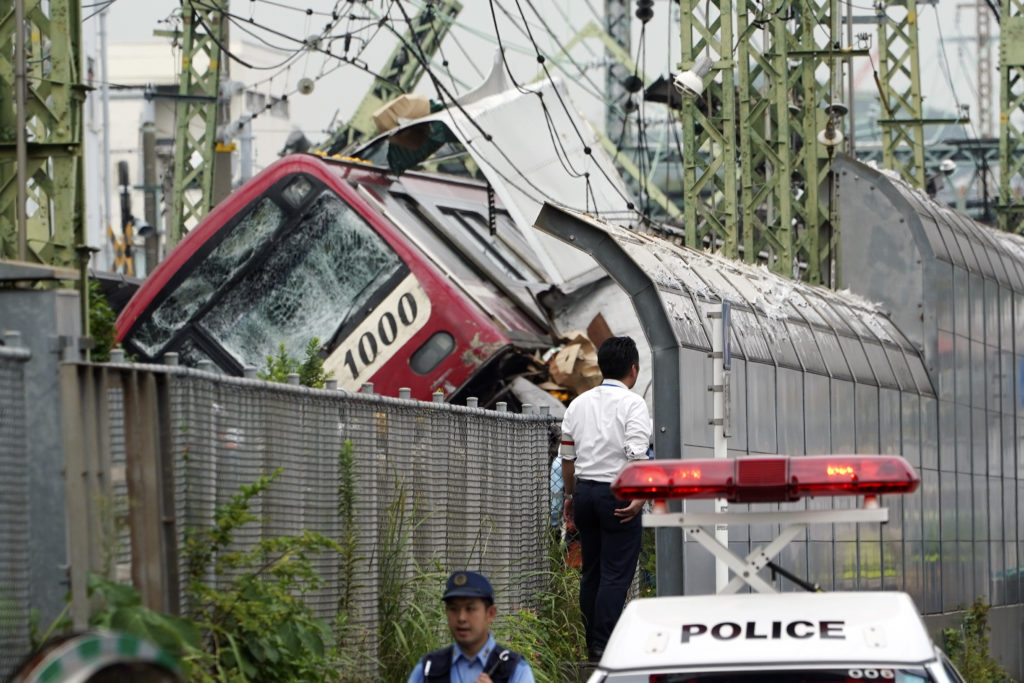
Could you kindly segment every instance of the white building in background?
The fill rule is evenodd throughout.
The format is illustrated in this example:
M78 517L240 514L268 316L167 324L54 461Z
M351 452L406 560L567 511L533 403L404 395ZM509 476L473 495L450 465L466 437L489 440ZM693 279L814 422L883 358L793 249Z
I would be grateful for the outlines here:
M137 229L144 221L166 234L172 214L175 134L181 52L168 41L116 42L107 35L107 77L103 73L101 22L93 20L83 27L84 67L92 76L93 89L88 95L85 110L85 153L87 244L97 249L92 258L93 269L125 272L116 240L122 240L124 220L118 168L121 162L127 163L127 193ZM239 122L232 129L234 148L230 155L233 187L276 160L294 129L289 110L293 102L274 96L275 84L267 81L267 72L250 69L232 61L230 82L222 85L222 95L229 99L229 122ZM234 55L253 65L279 63L283 58L282 52L242 41L231 40L230 49ZM150 126L154 137L154 183L146 184L144 174L145 158L144 133ZM138 237L132 255L135 276L144 276L155 264L145 264L145 252ZM147 218L146 193L150 192L156 205ZM311 140L320 137L320 132L306 134Z

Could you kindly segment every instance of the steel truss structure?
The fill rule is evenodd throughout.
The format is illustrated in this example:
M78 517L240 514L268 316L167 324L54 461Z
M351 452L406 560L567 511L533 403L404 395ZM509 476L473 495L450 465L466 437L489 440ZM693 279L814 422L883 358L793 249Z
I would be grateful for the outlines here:
M998 215L1000 229L1012 232L1024 232L1024 199L1020 191L1020 183L1024 182L1024 155L1018 152L1024 148L1024 0L1002 0L1000 25L1000 56L999 63L1001 84L1000 105L1000 140L999 144L1000 170L1000 181Z
M86 92L81 82L80 48L81 22L78 0L15 0L0 11L0 85L5 95L0 102L0 258L34 262L60 267L82 267L88 256L84 249L82 145L82 108Z
M863 508L849 509L742 512L727 511L711 513L674 513L666 511L656 503L654 513L642 516L643 526L649 528L682 528L689 538L695 541L732 571L733 576L725 586L718 590L718 594L734 594L746 586L759 593L775 593L779 592L771 583L758 575L760 571L771 564L789 543L805 535L810 524L862 523L883 523L889 520L888 508L878 507L877 498L865 503ZM742 558L716 538L715 529L728 524L742 525L763 524L779 525L780 531L768 545L759 545Z
M728 0L707 5L711 16L702 16L704 4L689 0L681 3L682 69L687 69L705 52L720 56L705 79L706 89L702 99L685 99L682 107L684 212L687 244L722 250L729 257L768 264L774 271L818 283L832 282L832 254L836 241L832 203L827 181L831 153L838 141L837 108L831 107L840 75L840 62L859 53L841 48L832 39L839 34L838 0L764 4L748 0L736 7Z
M182 0L183 33L181 70L179 82L180 97L176 112L176 125L174 183L170 245L174 244L209 211L212 204L220 76L222 65L221 46L225 44L228 0Z
M882 130L882 154L884 166L897 171L904 180L918 188L925 188L926 178L923 108L919 64L917 8L917 0L900 0L889 4L877 3L879 56L880 67L879 80L882 97L882 118L879 122ZM897 156L895 151L902 146L908 147L910 153Z

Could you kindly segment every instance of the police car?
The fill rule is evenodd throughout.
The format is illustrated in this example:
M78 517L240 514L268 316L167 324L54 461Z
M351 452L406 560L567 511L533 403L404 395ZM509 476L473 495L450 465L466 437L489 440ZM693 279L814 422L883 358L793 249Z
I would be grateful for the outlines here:
M731 459L638 461L627 465L611 487L620 499L654 499L654 514L644 515L644 526L679 527L734 572L732 580L719 586L719 594L638 599L627 604L588 683L847 683L851 681L878 680L906 683L963 683L963 679L931 640L910 596L897 592L776 593L774 586L757 575L789 541L801 535L808 523L885 522L889 512L878 503L878 495L913 492L921 481L912 467L900 456L760 456ZM862 508L830 510L785 510L762 512L669 513L664 502L670 499L715 498L730 502L788 502L819 495L852 495L865 497ZM711 528L726 524L778 523L782 531L776 541L741 558L715 539ZM737 594L745 586L757 592Z
M601 661L587 683L845 683L868 680L893 681L904 683L964 683L961 677L931 640L910 596L897 592L838 592L830 593L736 594L633 599L626 607L610 639Z

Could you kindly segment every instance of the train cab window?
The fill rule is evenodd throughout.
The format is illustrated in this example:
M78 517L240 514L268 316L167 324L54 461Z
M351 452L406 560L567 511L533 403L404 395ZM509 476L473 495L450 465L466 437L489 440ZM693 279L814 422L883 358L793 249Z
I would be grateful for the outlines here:
M245 267L253 254L265 244L271 234L279 228L285 216L280 206L270 198L264 197L239 221L225 238L203 258L198 260L196 265L175 290L160 303L149 318L132 333L131 342L152 358L159 356L168 341L226 283Z
M455 348L455 339L449 332L438 332L433 335L410 356L410 367L419 374L424 375L436 368Z
M407 271L406 266L380 235L357 213L330 191L324 191L312 201L295 228L277 240L261 267L250 269L204 313L199 322L202 329L239 363L259 366L283 343L287 354L300 358L310 338L317 337L323 344L361 317L359 312L384 296Z

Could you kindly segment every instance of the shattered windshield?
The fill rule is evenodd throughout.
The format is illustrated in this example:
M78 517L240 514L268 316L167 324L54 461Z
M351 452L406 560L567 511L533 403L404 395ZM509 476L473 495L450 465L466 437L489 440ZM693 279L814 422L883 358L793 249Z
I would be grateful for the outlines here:
M221 243L205 256L177 288L161 302L149 319L140 325L131 335L131 341L151 357L157 357L165 345L219 289L237 273L280 225L284 217L282 209L270 198L263 198L255 206L231 231Z
M354 315L364 308L407 270L398 256L362 217L330 191L324 191L312 203L303 216L301 223L277 244L262 267L248 272L200 318L200 325L221 347L241 364L263 367L267 357L276 353L281 342L291 357L303 357L308 341L316 336L324 344Z

